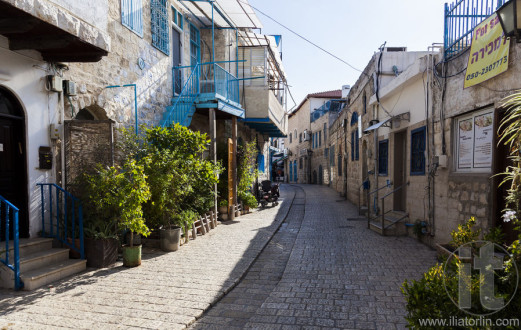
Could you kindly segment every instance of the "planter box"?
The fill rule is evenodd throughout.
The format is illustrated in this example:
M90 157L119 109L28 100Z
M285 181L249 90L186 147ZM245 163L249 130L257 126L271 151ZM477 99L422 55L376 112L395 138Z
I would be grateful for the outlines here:
M85 244L85 254L87 261L87 266L97 268L104 268L114 264L116 262L118 255L118 249L119 243L117 239L90 239L86 238L84 242Z

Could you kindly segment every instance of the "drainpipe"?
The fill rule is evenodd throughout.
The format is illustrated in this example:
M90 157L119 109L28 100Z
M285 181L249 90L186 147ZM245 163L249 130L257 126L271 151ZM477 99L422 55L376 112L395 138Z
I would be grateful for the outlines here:
M135 119L135 132L137 136L139 132L138 127L138 119L137 100L137 85L135 84L128 84L124 85L113 85L104 87L107 89L112 88L131 87L133 87L134 91L134 101Z

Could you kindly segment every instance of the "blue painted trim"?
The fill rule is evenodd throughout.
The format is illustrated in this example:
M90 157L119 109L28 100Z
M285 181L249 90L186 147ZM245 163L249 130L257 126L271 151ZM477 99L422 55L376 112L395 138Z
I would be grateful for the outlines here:
M139 133L138 118L137 99L137 85L135 84L127 84L125 85L112 85L104 87L107 89L113 88L128 87L134 87L134 96L135 124L135 132L137 136Z

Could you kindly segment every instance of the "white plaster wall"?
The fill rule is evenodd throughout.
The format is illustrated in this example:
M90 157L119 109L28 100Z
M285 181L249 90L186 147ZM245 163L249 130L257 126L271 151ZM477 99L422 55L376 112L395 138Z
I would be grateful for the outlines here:
M36 185L38 183L44 183L55 182L54 169L57 164L53 163L53 170L38 170L38 147L43 146L52 146L49 134L49 124L54 123L61 127L60 118L61 104L56 93L46 91L44 81L46 73L46 63L38 59L39 55L35 51L31 56L21 55L8 49L7 39L0 37L0 85L5 86L17 96L25 111L26 137L26 160L28 172L28 184L27 188L29 204L29 232L31 237L36 237L38 232L41 228L40 209L40 192ZM22 208L27 206L18 206Z

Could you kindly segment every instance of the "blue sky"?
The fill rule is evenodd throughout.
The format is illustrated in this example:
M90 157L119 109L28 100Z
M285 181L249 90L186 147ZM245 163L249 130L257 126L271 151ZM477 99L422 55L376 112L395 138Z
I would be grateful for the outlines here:
M390 47L406 46L409 51L426 51L431 43L443 43L443 16L445 0L274 0L249 0L250 4L359 69L363 70L371 57L386 40ZM309 93L338 89L345 84L354 85L360 73L309 44L261 14L256 13L264 26L262 34L282 34L282 43L283 61L292 93L297 104ZM288 110L294 104L290 100Z

